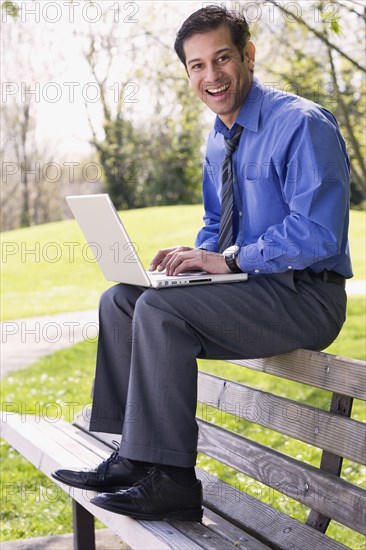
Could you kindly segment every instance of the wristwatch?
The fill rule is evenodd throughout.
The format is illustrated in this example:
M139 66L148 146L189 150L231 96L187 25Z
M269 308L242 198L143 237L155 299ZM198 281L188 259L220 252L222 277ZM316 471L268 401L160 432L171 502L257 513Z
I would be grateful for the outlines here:
M242 271L239 267L236 262L236 258L239 251L239 246L237 245L232 245L223 251L222 255L223 254L226 264L230 269L233 273L241 273Z

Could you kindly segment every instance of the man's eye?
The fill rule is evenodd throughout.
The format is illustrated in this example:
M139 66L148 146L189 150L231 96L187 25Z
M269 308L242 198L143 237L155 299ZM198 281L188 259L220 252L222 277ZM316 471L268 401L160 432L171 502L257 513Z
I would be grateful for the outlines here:
M217 60L221 62L228 60L229 58L229 56L227 55L223 55Z
M202 68L202 64L196 64L192 66L191 69L192 70L200 70Z

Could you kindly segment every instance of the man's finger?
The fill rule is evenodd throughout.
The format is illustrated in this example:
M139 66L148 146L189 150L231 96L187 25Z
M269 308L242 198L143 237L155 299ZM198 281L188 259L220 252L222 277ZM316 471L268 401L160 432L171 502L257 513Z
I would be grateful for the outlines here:
M200 256L193 250L188 251L175 253L167 265L167 274L174 275L185 271L189 271L193 269L201 269L202 260Z
M158 251L152 260L150 264L150 270L155 270L159 264L160 266L161 262L163 262L169 252L170 252L175 249L173 248L170 248L166 249L162 249Z
M174 257L175 252L169 252L169 253L165 255L165 256L160 263L160 264L158 268L159 271L164 271L162 270L166 269L167 265L171 259L173 257Z
M186 246L181 245L163 249L159 250L153 259L150 264L150 270L153 271L159 266L159 270L165 269L170 257L175 253L179 251L189 251L194 249Z

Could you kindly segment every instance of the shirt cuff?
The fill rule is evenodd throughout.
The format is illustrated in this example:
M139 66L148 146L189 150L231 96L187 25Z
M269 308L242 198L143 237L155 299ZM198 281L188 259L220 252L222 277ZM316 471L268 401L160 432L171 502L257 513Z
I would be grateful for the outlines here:
M295 269L298 269L288 262L287 264L283 257L277 257L266 261L260 249L257 244L250 244L252 245L247 245L241 248L238 254L238 260L239 266L243 272L257 275L262 274L267 274L284 272Z
M217 242L215 241L210 240L206 241L203 241L205 242L198 244L197 242L195 246L200 249L212 252L217 252Z

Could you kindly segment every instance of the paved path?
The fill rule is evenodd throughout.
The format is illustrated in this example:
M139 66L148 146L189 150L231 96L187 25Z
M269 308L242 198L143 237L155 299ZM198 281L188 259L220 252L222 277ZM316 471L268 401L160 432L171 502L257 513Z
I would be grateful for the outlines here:
M44 356L66 348L78 342L96 339L98 332L98 319L97 310L91 310L78 312L65 313L49 316L40 316L9 321L1 323L1 349L0 353L1 367L1 378L13 371L26 367Z

